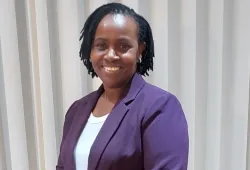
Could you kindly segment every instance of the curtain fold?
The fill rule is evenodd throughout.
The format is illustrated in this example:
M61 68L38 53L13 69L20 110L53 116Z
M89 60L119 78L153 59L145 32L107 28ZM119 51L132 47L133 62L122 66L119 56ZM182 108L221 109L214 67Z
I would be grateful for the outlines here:
M120 0L118 1L128 5L147 19L152 27L155 44L155 50L154 71L145 79L149 82L173 93L180 99L189 124L190 144L189 170L250 170L249 164L250 160L249 148L250 144L249 98L250 58L250 18L250 0L244 0L128 0ZM98 78L92 79L87 72L78 55L80 44L79 40L80 32L87 17L92 11L102 4L113 1L107 0L57 0L53 1L45 0L0 0L1 13L0 38L0 170L50 170L55 169L62 133L62 128L65 114L69 106L77 99L98 88L101 82Z

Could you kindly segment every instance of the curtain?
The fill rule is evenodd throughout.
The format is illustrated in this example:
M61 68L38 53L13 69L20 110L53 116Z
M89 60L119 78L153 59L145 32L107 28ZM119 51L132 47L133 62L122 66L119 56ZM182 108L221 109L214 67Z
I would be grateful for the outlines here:
M118 1L126 4L145 17L149 22L153 30L156 52L154 70L146 80L176 95L180 100L188 120L190 140L189 170L250 170L250 155L249 151L250 141L249 133L250 129L249 115L250 39L250 0L128 0ZM100 79L91 79L79 57L79 38L81 29L88 15L99 6L110 1L106 0L1 0L0 39L0 170L54 170L56 164L59 151L64 116L71 103L99 87Z

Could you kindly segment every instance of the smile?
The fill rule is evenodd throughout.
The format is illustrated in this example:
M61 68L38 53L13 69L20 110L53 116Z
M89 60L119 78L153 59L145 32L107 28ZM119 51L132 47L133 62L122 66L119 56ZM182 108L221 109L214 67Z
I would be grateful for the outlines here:
M119 70L121 68L119 67L102 67L106 70L104 71L111 72L115 72Z

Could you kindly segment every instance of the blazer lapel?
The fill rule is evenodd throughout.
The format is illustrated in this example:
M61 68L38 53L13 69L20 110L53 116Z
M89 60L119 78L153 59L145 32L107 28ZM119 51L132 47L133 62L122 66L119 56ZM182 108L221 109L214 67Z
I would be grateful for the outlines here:
M88 165L88 169L97 169L99 162L104 151L110 140L111 140L122 121L126 114L129 110L129 106L127 105L132 102L131 101L135 99L136 96L145 83L145 82L141 76L136 73L132 79L131 85L128 93L125 98L118 102L109 115L103 126L100 131L95 140L91 148L90 152Z

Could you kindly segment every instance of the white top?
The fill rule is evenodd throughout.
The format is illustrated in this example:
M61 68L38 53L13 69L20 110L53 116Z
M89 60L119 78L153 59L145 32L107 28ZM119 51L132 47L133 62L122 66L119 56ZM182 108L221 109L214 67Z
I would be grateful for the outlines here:
M104 116L100 117L96 117L91 114L86 125L81 134L78 140L77 144L75 148L74 154L76 167L76 170L87 170L88 168L88 159L91 147L95 139L104 123L108 115L108 114Z

